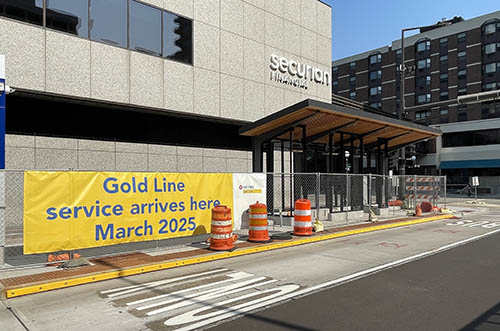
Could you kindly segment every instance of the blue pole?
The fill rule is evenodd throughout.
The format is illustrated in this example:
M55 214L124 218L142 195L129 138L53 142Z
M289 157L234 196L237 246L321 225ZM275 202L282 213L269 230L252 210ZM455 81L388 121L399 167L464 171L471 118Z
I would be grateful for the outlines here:
M5 133L6 112L5 103L6 99L5 68L5 59L4 55L0 55L0 86L3 86L3 89L0 89L0 169L5 169Z

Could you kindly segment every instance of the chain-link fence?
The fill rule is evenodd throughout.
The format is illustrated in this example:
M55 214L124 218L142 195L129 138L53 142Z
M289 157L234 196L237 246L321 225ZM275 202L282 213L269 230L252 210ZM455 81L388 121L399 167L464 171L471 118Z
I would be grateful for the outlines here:
M289 218L288 224L292 224L295 201L302 198L310 200L311 204L313 219L330 222L331 227L367 221L371 212L380 217L396 216L397 207L393 202L401 199L404 207L414 209L417 204L426 201L442 206L446 204L446 176L385 176L369 174L279 173L267 173L267 205L269 216L279 216L279 219ZM0 267L13 267L47 263L47 254L23 255L23 219L24 171L0 171ZM194 236L124 244L87 249L79 251L83 256L90 257L145 250L153 250L167 246L206 241L208 235Z

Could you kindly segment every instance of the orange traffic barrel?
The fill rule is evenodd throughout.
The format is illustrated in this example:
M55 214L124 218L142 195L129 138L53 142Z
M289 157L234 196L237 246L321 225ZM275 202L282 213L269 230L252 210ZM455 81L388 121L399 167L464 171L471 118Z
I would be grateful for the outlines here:
M418 217L422 216L422 209L419 203L416 207L415 216L419 216Z
M210 249L218 251L230 250L234 248L234 244L235 238L232 233L233 226L231 216L231 209L226 206L219 205L212 209L211 235L210 240Z
M294 235L305 236L311 236L312 234L311 204L310 201L306 199L300 199L295 202L294 230Z
M248 241L253 242L269 242L270 240L268 230L267 209L267 205L257 202L254 204L250 205L249 212L249 236Z

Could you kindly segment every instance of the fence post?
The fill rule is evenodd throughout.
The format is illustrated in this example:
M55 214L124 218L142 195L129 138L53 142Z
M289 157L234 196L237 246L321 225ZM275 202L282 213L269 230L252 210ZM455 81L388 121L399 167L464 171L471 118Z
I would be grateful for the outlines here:
M445 174L444 179L444 207L447 208L447 177Z
M316 198L315 196L316 202L316 218L319 222L320 208L320 199L319 201L320 193L320 172L316 173Z
M417 175L414 175L414 187L415 201L415 205L414 207L416 208L418 204L418 195L417 197L418 192L418 188Z
M350 176L348 173L346 176L346 223L347 225L349 221L348 217L350 209L352 212L352 197L350 200Z
M372 179L372 175L373 174L369 173L368 178L368 212L370 215L371 211L371 191Z
M6 194L5 177L6 175L4 171L1 171L0 174L0 269L5 263L5 250L6 228Z

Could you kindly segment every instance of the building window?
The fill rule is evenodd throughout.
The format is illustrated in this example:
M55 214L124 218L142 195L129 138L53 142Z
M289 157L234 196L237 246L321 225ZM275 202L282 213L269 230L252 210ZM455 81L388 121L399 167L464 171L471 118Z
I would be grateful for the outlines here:
M375 96L381 94L382 88L381 86L378 86L370 88L370 96Z
M421 60L420 59L417 63L417 68L420 69L430 68L431 64L431 59L429 58Z
M422 88L426 86L430 86L431 84L431 76L422 76L417 78L416 83L417 87L421 87Z
M440 45L440 48L447 48L448 46L448 38L441 38L439 41Z
M457 95L466 95L467 93L467 88L461 88L457 90Z
M399 59L400 59L402 55L402 51L403 50L400 49L396 50L396 58Z
M136 1L130 1L130 49L153 55L160 56L161 54L161 10L152 7Z
M491 54L496 52L497 48L497 44L495 43L491 43L484 46L484 53L487 54Z
M418 120L423 120L431 117L431 111L427 110L425 111L420 111L415 113L415 119Z
M369 57L369 60L370 64L376 64L381 62L381 54L374 54Z
M350 79L350 83L351 85L355 85L356 83L356 76L351 76Z
M98 41L121 47L127 47L127 0L90 0L90 18L91 22L90 27L90 36L91 40Z
M336 66L335 65L332 69L332 73L335 74L338 72L338 67Z
M440 116L447 116L448 114L448 109L442 108L444 109L440 109Z
M338 81L337 80L333 80L332 83L332 85L336 87L337 85L338 87Z
M354 70L356 67L356 62L352 62L348 64L350 65L349 66L351 70Z
M500 69L500 63L490 63L483 66L483 71L485 74L489 74L494 73L498 70Z
M440 94L440 101L448 100L448 91L441 91Z
M417 96L417 102L418 104L422 104L429 103L431 100L431 94L422 94Z
M459 79L465 79L466 77L466 71L464 68L463 70L459 70L457 73L458 80Z
M381 104L380 102L378 103L372 103L371 102L370 107L378 109L381 109Z
M464 32L457 35L457 41L458 43L465 42L466 40L466 33Z
M441 56L440 59L440 64L443 65L447 65L448 61L448 55L443 55L445 56Z
M496 23L491 23L486 25L482 28L484 28L484 32L486 35L491 34L496 32Z
M447 83L448 81L448 73L443 73L441 74L440 75L440 82L443 83Z
M29 23L39 25L43 25L43 0L0 0L0 16L2 16Z
M460 51L462 52L458 52L457 57L458 57L458 61L461 61L465 60L466 55L466 51Z
M164 11L163 14L163 52L162 50L163 57L173 60L179 61L190 64L193 64L193 54L192 21L174 14Z
M81 37L88 38L88 0L75 0L71 1L63 0L46 0L46 27L68 33L76 35Z
M425 51L430 50L430 40L423 40L425 41L418 42L417 45L417 52L421 52Z
M488 83L483 85L483 89L486 91L492 90L496 89L496 86L497 84L493 82L494 83Z
M376 70L378 71L374 71L370 72L370 80L372 81L376 80L381 79L382 71L380 70Z
M356 96L356 92L355 91L351 91L353 92L350 92L349 98L353 100L355 100Z

